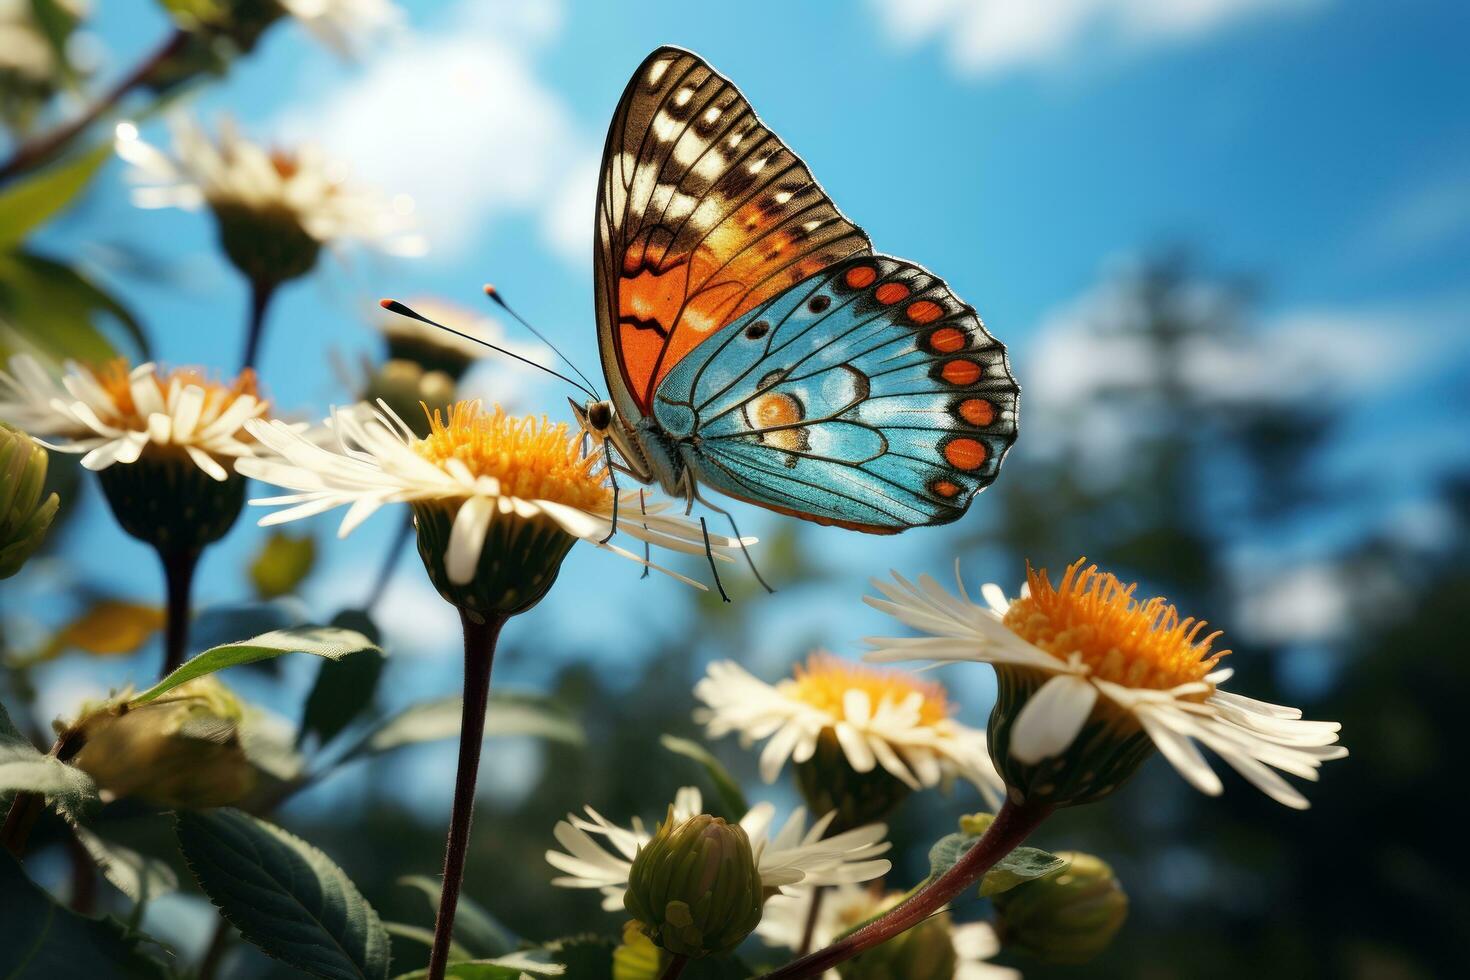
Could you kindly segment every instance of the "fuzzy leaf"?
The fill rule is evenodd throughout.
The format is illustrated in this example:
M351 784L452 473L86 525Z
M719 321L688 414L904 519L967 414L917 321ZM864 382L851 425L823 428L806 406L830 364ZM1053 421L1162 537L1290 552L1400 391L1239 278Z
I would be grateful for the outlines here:
M144 904L160 896L178 890L178 879L174 870L162 861L141 854L129 848L102 839L85 827L75 826L73 831L109 881L135 903Z
M226 808L212 811L181 811L177 816L178 837L185 859L203 890L245 939L276 958L313 975L334 980L383 980L389 976L390 940L376 913L343 871L318 849L280 828L236 810Z
M1050 876L1062 872L1070 862L1040 849L1022 846L1017 848L994 865L982 878L979 890L980 896L986 898L1001 894L1025 882Z
M228 667L259 661L293 652L306 653L336 661L350 654L368 650L380 652L364 635L355 631L330 627L299 627L266 633L247 640L215 647L204 652L186 662L151 688L134 697L129 704L134 706L152 701L168 691L186 682Z
M162 965L138 952L140 936L130 933L115 918L95 919L79 915L61 906L27 878L11 854L0 851L0 895L4 896L0 925L0 976L12 980L43 980L66 977L108 977L123 980L162 980L169 975Z
M97 789L91 777L81 770L37 749L17 731L4 709L0 705L0 799L14 792L28 792L40 794L61 812L75 819L98 800Z
M661 745L667 750L695 761L702 767L710 779L729 817L738 820L748 812L749 806L738 783L723 765L701 744L692 740L664 733L660 739Z
M469 951L465 958L499 956L514 950L518 944L518 938L489 912L461 891L454 923L453 938ZM413 875L399 878L398 884L413 888L425 895L433 914L437 917L441 892L440 882L424 876Z

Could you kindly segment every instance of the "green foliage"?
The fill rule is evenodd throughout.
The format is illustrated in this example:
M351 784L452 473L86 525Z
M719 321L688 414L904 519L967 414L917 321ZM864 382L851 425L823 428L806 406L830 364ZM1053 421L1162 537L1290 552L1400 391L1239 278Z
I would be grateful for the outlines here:
M315 735L321 744L328 743L372 703L386 660L381 650L369 650L348 658L324 661L320 666L315 683L305 702L298 732L298 745L309 735ZM347 612L335 617L333 627L353 629L377 642L377 630L371 619L363 612Z
M0 191L0 251L16 248L29 234L71 203L111 155L112 146L104 142L85 153L19 180Z
M62 813L75 818L97 803L98 795L94 781L84 772L36 749L15 727L4 708L0 705L0 799L16 792L28 792L42 795Z
M0 251L0 357L27 350L52 361L71 359L86 363L103 363L117 356L118 349L99 325L114 325L140 354L146 354L147 345L142 326L121 302L73 266L24 250Z
M485 909L462 891L458 901L454 925L454 939L468 951L465 958L501 956L515 949L520 940ZM437 916L441 894L441 881L423 876L413 875L398 879L398 883L421 892L428 901L432 915Z
M260 598L268 600L293 593L310 573L315 563L317 550L315 538L311 534L294 535L277 528L261 544L250 564L248 570L253 587Z
M109 882L140 906L160 896L177 890L179 882L175 871L165 862L142 854L130 848L103 839L85 827L74 826L72 830Z
M524 976L539 977L561 977L567 972L561 964L544 963L530 958L524 954L513 954L508 956L493 959L471 960L449 963L445 974L446 980L522 980ZM427 970L418 970L399 975L395 980L423 980L427 975Z
M585 736L580 724L559 701L542 695L522 692L491 691L485 726L485 736L532 736L576 746L584 744ZM342 762L382 754L405 746L457 737L460 729L462 698L450 697L413 705L384 720L367 732L342 758Z
M979 889L980 896L989 898L1006 892L1022 884L1046 878L1060 873L1066 869L1069 863L1066 859L1037 848L1023 846L1017 848L994 865L982 878Z
M269 954L313 975L334 980L384 980L389 974L389 938L377 915L343 871L318 849L276 826L231 808L202 812L180 812L177 817L178 838L183 854L198 883L245 939Z
M355 631L331 627L300 627L269 632L244 641L213 647L186 662L155 685L131 699L130 704L136 705L147 703L186 682L228 667L255 662L295 652L310 654L332 660L338 660L351 654L366 651L381 652L366 636Z
M49 980L66 977L118 978L122 980L161 980L169 975L163 965L144 955L138 948L143 937L129 931L113 918L97 919L81 916L61 906L27 878L11 854L0 851L0 895L4 895L4 913L0 915L0 976L10 980Z
M660 744L669 751L693 760L701 766L712 783L728 818L739 821L750 809L738 782L719 761L701 744L692 740L664 733L660 738Z

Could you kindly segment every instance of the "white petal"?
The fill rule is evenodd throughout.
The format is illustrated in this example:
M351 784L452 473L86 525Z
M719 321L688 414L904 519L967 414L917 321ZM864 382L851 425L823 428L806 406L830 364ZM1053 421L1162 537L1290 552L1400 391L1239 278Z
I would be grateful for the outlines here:
M1022 708L1011 727L1010 754L1024 764L1032 764L1061 753L1069 747L1088 718L1097 696L1097 689L1089 682L1074 675L1058 674L1043 684Z
M453 523L445 561L445 570L451 582L457 584L468 583L473 577L481 555L490 523L494 515L494 503L484 497L470 497L462 503Z

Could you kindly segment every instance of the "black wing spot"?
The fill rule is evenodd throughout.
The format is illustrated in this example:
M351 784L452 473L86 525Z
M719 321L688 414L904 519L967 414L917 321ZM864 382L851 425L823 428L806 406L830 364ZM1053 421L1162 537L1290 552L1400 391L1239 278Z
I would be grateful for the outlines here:
M761 320L751 324L745 330L745 335L747 339L753 340L759 340L765 336L769 331L770 325L767 321Z
M831 298L825 295L818 295L810 300L808 304L808 309L815 314L819 314L825 311L831 305Z

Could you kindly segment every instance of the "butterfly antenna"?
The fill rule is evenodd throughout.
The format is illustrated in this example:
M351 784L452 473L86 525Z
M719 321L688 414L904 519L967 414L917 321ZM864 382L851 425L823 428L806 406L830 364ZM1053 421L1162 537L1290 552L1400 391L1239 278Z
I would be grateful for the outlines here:
M512 308L508 304L495 286L486 283L483 287L484 294L498 305L508 314L549 348L576 374L585 382L586 388L592 389L596 387L588 377L540 331L531 324ZM594 394L593 397L600 397Z
M386 298L379 301L379 306L390 312L407 317L440 329L488 348L506 356L549 374L579 389L594 399L600 399L599 395L586 385L555 370L483 339L461 331L425 317L399 301Z

